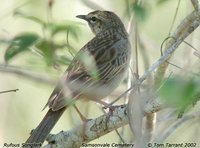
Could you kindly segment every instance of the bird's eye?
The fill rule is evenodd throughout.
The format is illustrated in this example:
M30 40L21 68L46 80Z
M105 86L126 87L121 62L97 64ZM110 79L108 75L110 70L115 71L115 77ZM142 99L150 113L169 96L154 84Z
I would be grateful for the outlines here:
M90 21L91 20L93 22L97 21L96 20L96 17L91 17Z

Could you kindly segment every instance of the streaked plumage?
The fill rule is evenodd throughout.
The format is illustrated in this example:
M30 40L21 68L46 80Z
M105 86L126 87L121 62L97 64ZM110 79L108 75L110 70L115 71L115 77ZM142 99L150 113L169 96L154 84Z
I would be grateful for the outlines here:
M88 99L96 100L97 99L102 99L110 94L119 84L123 78L123 77L128 65L130 57L130 44L128 40L128 36L126 31L122 23L116 23L114 20L119 19L114 13L106 11L96 11L89 14L90 18L95 17L99 18L99 17L105 21L106 20L112 21L112 23L106 23L102 28L103 30L99 32L99 31L92 30L96 35L93 39L86 44L77 54L68 68L66 72L60 82L55 90L52 94L48 103L50 108L51 108L55 111L67 105L68 101L59 99L67 99L77 97L75 98L89 97ZM83 64L89 59L94 62L90 63L94 65L95 69L93 68L96 74L94 79L91 75L87 65ZM64 95L62 91L66 91L62 85L66 85L68 93ZM98 23L102 25L102 21ZM97 22L95 25L98 27ZM85 56L85 58L80 58ZM65 83L62 82L65 81Z
M86 15L82 15L76 16L87 21L91 29L96 36L84 46L77 54L60 80L57 86L52 93L46 106L49 106L49 110L41 122L28 139L25 143L43 143L49 133L65 110L71 103L77 99L81 99L85 98L89 99L94 100L102 99L110 94L119 84L123 79L125 73L128 67L131 51L130 43L129 42L127 33L124 26L119 17L112 12L106 11L95 11Z

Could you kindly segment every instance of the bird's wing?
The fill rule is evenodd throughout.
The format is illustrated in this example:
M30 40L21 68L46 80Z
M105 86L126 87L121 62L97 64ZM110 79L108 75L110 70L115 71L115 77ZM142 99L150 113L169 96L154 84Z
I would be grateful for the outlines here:
M102 81L106 79L105 77L109 76L109 74L114 74L110 71L119 71L116 69L120 69L123 64L126 64L127 58L128 58L126 53L129 47L129 43L128 39L123 39L115 34L111 32L109 36L107 32L106 31L103 35L101 34L97 36L94 38L89 42L79 51L74 59L71 63L67 70L68 72L67 79L70 80L75 80L84 81L91 80L91 78L95 79L96 77L98 82L102 80Z
M82 86L87 87L91 86L97 83L105 81L110 81L107 79L112 79L115 75L117 73L120 71L120 64L124 64L122 62L116 61L116 57L118 53L116 48L124 48L119 50L128 50L126 49L129 40L125 40L124 45L120 46L118 46L118 44L120 40L117 36L114 35L109 37L108 35L101 35L95 37L84 46L76 55L69 66L64 75L61 79L51 95L47 105L54 110L58 110L67 105L65 99L61 99L65 96L73 96L82 93L80 92L76 92L72 94L69 89L64 87L63 86L67 85L64 83L68 81L73 82L80 82ZM117 64L114 67L113 64ZM69 93L66 93L66 91L69 91ZM124 54L122 53L124 52L120 53L118 54ZM111 72L112 70L112 74L111 76Z

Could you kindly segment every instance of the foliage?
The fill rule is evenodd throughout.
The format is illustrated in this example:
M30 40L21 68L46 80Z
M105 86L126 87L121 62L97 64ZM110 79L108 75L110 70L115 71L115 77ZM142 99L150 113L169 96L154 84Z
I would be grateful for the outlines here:
M157 0L157 4L159 4L160 5L161 4L165 4L163 3L170 1L168 0Z
M9 41L9 45L5 53L4 57L6 62L10 60L15 56L18 54L27 50L30 50L30 47L36 43L36 42L39 38L40 37L36 34L32 33L26 33L28 32L24 33L18 35Z
M58 56L55 52L59 49L69 48L71 54L71 52L75 52L74 48L70 45L68 40L69 36L74 40L78 40L78 34L80 30L79 26L74 22L70 21L60 22L53 22L49 23L39 18L34 16L30 16L26 15L20 11L16 10L14 14L16 16L33 21L35 23L39 24L41 28L45 33L46 34L41 36L40 34L29 32L22 32L14 37L7 41L1 41L1 43L5 43L8 44L4 57L5 61L8 62L12 60L17 55L24 52L29 52L34 49L37 52L44 57L45 61L46 61L47 65L50 65L58 63L63 64L69 64L70 58L65 55ZM61 34L65 34L67 37L67 41L64 42L66 43L59 43L54 40L56 38Z
M200 80L195 79L193 78L187 79L183 77L177 76L167 80L159 91L159 94L166 104L172 107L174 107L178 109L182 112L190 106L196 104L196 103L200 97L200 88L199 84Z
M147 15L147 8L144 6L146 6L145 4L142 8L142 6L137 4L138 3L134 3L131 5L131 9L134 14L135 14L135 18L139 21L144 21L146 19Z

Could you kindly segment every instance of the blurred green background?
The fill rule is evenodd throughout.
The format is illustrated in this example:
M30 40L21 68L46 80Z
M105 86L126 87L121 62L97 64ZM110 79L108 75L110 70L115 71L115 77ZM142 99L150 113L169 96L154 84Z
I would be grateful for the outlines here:
M175 12L177 8L178 0L143 0L139 1L142 7L137 7L134 0L95 0L91 1L83 0L59 0L53 1L52 7L49 3L52 1L44 0L0 0L0 71L0 91L12 89L19 89L19 91L10 93L0 94L0 147L5 143L21 143L25 141L29 135L30 130L36 127L47 111L41 111L48 99L58 79L64 72L67 66L75 53L94 36L85 22L76 18L75 15L86 14L94 10L98 7L111 11L113 11L121 17L126 27L128 26L130 18L129 13L136 13L134 18L137 22L138 32L145 47L144 51L148 56L150 65L160 57L160 46L164 39L168 36ZM200 138L199 119L193 119L177 129L167 140L174 143L187 142L196 142L200 144ZM172 59L171 62L190 71L199 72L199 61L193 54L193 50L185 44L181 44ZM58 122L52 133L56 133L62 130L70 129L81 122L74 110L70 107ZM191 12L193 8L190 1L181 1L178 12L172 32L184 17ZM92 102L87 103L83 102L80 109L90 118L95 118L102 114L98 106ZM106 143L119 142L119 138L114 131L100 138L91 143ZM196 48L200 47L200 39L199 37L200 29L198 29L186 40ZM191 73L187 73L171 65L168 71L186 77L191 77ZM145 70L144 62L139 50L139 75L143 74ZM112 99L119 95L126 89L126 85L122 84L111 96ZM128 142L132 136L127 127L124 130L123 135ZM27 45L21 44L22 48L27 51L21 51L20 46L20 41L26 41ZM198 104L188 112L198 111L199 104ZM16 73L19 71L30 74L29 76L24 76ZM5 72L5 63L12 70L9 72ZM26 40L28 35L31 40ZM16 50L16 55L11 51ZM134 48L134 40L131 40ZM133 65L137 62L133 59ZM18 45L14 45L16 40ZM24 34L25 40L22 39ZM159 124L163 124L160 120Z

